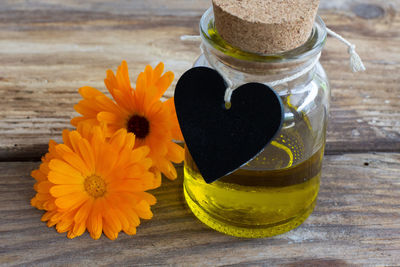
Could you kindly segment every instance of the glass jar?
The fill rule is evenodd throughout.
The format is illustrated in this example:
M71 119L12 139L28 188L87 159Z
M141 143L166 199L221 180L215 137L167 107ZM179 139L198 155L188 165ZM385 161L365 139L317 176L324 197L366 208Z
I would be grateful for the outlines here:
M288 81L272 87L280 95L284 108L284 123L276 138L255 158L237 171L212 183L208 184L204 181L187 149L185 151L184 178L184 195L189 207L202 222L215 230L238 237L265 237L284 233L300 225L311 213L315 206L320 184L321 170L326 137L326 130L329 108L330 90L326 73L318 61L326 39L326 27L321 18L317 16L311 36L305 44L293 50L273 55L252 54L232 47L219 36L215 28L212 7L202 15L200 25L203 53L193 66L206 66L215 69L232 82L234 88L249 82L257 82L269 85L275 81L284 79Z

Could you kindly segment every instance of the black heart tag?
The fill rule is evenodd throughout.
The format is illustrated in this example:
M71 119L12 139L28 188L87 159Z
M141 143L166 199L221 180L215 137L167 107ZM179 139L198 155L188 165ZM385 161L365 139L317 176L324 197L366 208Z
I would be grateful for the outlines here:
M224 99L226 85L222 76L215 70L205 67L195 67L184 73L179 80L176 86L174 98L178 120L188 149L206 183L210 183L236 170L258 155L275 136L281 128L284 114L280 97L269 87L260 83L247 83L234 90L231 99L231 107L226 110Z

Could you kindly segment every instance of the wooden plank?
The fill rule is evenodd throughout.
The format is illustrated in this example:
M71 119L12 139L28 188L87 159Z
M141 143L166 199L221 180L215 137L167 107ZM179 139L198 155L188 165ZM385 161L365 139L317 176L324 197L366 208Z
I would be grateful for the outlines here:
M328 27L341 34L357 46L357 50L363 59L367 69L366 73L354 74L348 71L348 55L344 53L342 44L331 37L328 41L322 57L322 62L331 80L332 90L332 99L331 120L328 129L327 153L340 153L344 151L400 151L400 126L399 122L400 116L400 76L393 74L400 69L400 58L397 50L400 46L400 19L398 15L400 10L400 2L367 1L362 4L342 0L326 2L323 7L332 8L328 10L322 10L321 14Z
M0 7L0 12L6 12L12 14L11 12L16 11L26 12L33 11L39 11L37 15L42 15L40 11L56 14L68 11L74 14L86 12L91 13L105 13L108 15L118 14L119 15L165 15L173 16L190 15L199 16L203 13L205 9L211 6L211 0L163 0L141 1L116 0L111 2L106 0L93 0L84 2L76 0L52 1L41 1L35 0L27 2L11 0L2 0ZM378 0L366 0L362 1L342 0L320 0L320 9L324 10L328 9L337 11L344 10L346 11L356 9L361 5L365 6L364 11L376 13L376 7L393 8L400 8L400 3L396 0L388 0L384 1ZM42 16L40 20L45 20L48 16Z
M334 155L325 157L320 194L316 210L302 226L288 233L273 238L257 239L241 239L223 235L208 228L197 220L188 209L183 199L181 169L179 178L173 182L165 180L162 187L154 191L159 202L153 207L154 217L151 221L144 221L138 229L137 235L132 237L122 234L113 242L104 237L96 241L92 240L87 233L71 241L39 220L43 213L30 206L29 202L34 193L32 188L33 180L29 175L30 171L39 165L34 162L21 162L0 163L0 265L8 266L16 264L43 265L99 265L148 265L152 266L160 264L171 265L179 264L188 266L203 265L233 264L303 266L317 266L390 265L397 265L400 261L400 185L399 181L400 165L400 154L380 153L378 154L356 154Z
M85 13L93 14L94 13L102 14L106 16L115 15L131 15L172 16L190 15L199 16L211 5L211 0L158 0L144 1L136 0L132 1L128 0L116 0L111 2L106 0L92 0L88 1L70 0L57 1L57 0L46 1L34 0L29 2L10 0L2 0L0 7L0 12L3 11L7 12L16 11L24 12L39 11L37 15L41 17L41 20L47 20L49 16L42 16L41 11L46 12L46 15L57 16L61 15L60 20L66 19L65 12L77 15Z
M103 81L106 69L115 69L124 58L128 61L133 79L148 63L155 65L160 59L166 63L167 68L174 71L177 78L189 67L199 54L198 45L180 42L179 37L184 34L196 34L200 15L208 4L204 1L163 0L151 1L118 1L112 10L109 1L91 1L83 5L73 0L60 2L55 1L47 2L40 1L26 4L22 1L7 0L0 3L0 128L0 160L37 160L46 150L46 144L50 138L60 141L60 134L63 128L69 127L69 119L76 115L72 106L79 101L78 88L85 85L93 86L105 91ZM354 42L368 69L366 73L354 75L348 72L348 59L345 47L335 40L329 39L322 58L322 62L331 80L333 97L330 122L328 133L327 153L375 151L400 151L400 75L400 21L398 1L369 1L367 6L348 1L322 1L322 15L329 26ZM174 84L166 94L167 99L173 95Z

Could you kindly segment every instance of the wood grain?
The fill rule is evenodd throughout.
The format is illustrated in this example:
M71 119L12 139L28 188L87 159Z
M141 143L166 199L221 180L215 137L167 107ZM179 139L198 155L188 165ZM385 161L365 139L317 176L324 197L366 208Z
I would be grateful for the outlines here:
M63 1L35 1L29 2L5 0L0 3L0 102L0 161L37 160L46 150L46 144L50 138L60 140L61 129L69 127L69 119L76 115L72 106L79 101L78 88L87 84L105 91L103 80L107 69L116 69L121 60L127 59L133 79L148 64L154 65L161 60L166 63L167 68L174 71L177 78L189 67L199 54L197 44L179 42L179 37L184 34L196 34L200 15L209 4L208 0L199 0L112 1L88 1L84 3L75 0ZM346 48L335 40L329 39L322 58L322 62L331 80L332 90L332 101L331 118L328 133L327 154L335 154L345 152L389 151L400 152L400 48L400 3L396 1L352 1L321 1L321 14L328 25L356 44L358 51L363 58L368 69L366 73L355 75L349 72ZM166 94L166 98L173 96L174 84Z
M85 85L93 86L105 92L103 81L107 69L115 70L123 59L128 61L133 81L146 64L155 65L160 59L179 77L192 63L199 54L198 44L179 42L179 36L186 34L197 34L200 16L210 4L210 0L117 0L113 1L103 0L39 0L25 1L1 0L0 6L0 266L109 265L116 266L169 265L196 266L200 265L311 266L398 265L400 261L400 74L400 0L321 0L321 15L329 27L355 43L368 69L366 73L354 75L348 71L348 58L345 47L335 40L329 38L322 57L322 62L331 80L332 90L331 118L328 130L327 155L324 160L321 190L316 210L302 226L286 234L267 239L238 239L215 232L198 221L187 208L182 195L182 172L175 182L165 181L162 187L154 191L159 203L153 208L154 219L143 222L134 238L123 234L114 242L104 237L95 242L86 234L71 241L39 220L43 213L30 206L29 201L34 195L33 180L29 175L30 171L38 166L39 162L14 162L19 160L35 161L46 151L49 138L59 141L61 130L69 126L69 119L76 115L72 106L79 101L78 88ZM173 95L174 83L164 97L168 98Z
M133 266L142 265L182 265L187 266L210 265L253 265L315 266L386 265L397 265L400 261L400 199L399 166L400 154L380 153L378 154L350 154L326 156L323 171L321 189L316 210L302 226L286 234L271 238L259 239L241 239L227 236L211 230L197 220L186 207L182 192L182 176L173 182L165 180L162 187L154 191L159 202L153 207L154 217L151 221L144 221L138 229L138 235L131 237L121 233L117 241L111 241L104 237L97 241L92 240L87 233L80 237L70 240L39 220L43 212L35 209L29 205L29 200L35 194L32 188L33 180L29 175L30 170L37 167L39 163L0 163L0 265L9 266L17 264L38 265L125 265Z

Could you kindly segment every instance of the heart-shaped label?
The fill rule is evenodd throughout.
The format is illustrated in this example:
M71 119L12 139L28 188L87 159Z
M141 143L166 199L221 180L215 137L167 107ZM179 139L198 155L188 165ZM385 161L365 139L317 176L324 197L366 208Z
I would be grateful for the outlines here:
M272 88L260 83L248 83L236 88L231 97L231 107L226 109L224 99L226 85L222 76L215 70L205 67L195 67L184 73L179 80L176 86L174 99L178 119L186 145L201 174L206 182L210 183L236 170L258 155L280 130L283 120L283 106L280 98Z

